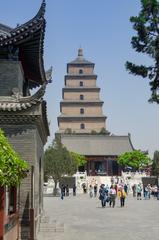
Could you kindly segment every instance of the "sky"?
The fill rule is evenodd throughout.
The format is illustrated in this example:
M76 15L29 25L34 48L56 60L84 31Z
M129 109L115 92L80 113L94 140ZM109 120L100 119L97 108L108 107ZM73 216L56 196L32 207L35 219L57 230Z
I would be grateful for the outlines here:
M150 104L148 100L151 94L148 79L143 79L139 77L131 75L125 70L125 62L128 60L138 64L147 64L152 61L145 55L140 54L134 51L131 46L131 38L135 33L129 20L131 16L137 16L140 9L140 0L50 0L46 0L46 12L45 17L47 22L46 29L44 47L44 54L45 70L53 66L53 82L48 85L45 97L47 103L48 115L48 119L50 123L50 131L51 135L48 139L48 144L51 143L54 137L54 133L58 130L57 117L60 113L60 102L62 99L62 87L64 87L64 75L66 75L66 64L77 57L78 48L82 46L84 53L84 57L88 60L95 63L95 72L98 76L97 81L97 86L101 87L100 97L104 102L103 109L103 113L107 116L106 125L107 130L116 135L126 135L130 132L132 143L135 149L148 150L151 158L155 150L159 150L159 107L156 103ZM0 10L0 22L15 28L17 24L22 24L34 17L39 9L42 0L13 0L1 1Z

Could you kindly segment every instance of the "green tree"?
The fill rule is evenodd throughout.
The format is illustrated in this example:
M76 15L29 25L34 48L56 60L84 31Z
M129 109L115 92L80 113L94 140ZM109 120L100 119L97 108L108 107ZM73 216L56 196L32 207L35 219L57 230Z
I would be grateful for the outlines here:
M150 163L150 158L144 153L139 150L137 150L130 152L126 152L123 154L119 156L117 161L120 166L125 167L130 167L134 170L142 169L143 168L149 165Z
M154 154L152 162L152 175L159 176L159 151L155 151Z
M108 131L103 127L102 129L101 127L100 134L106 135L110 135L110 132Z
M55 183L55 186L54 193L56 193L57 185L57 184L60 180L62 176L67 175L72 175L76 172L77 168L77 162L72 156L70 152L66 149L61 142L61 140L60 136L56 136L54 142L53 140L53 144L46 149L44 156L44 175L45 179L51 176L52 176L53 179Z
M70 153L72 157L76 162L77 166L77 168L85 165L87 161L86 160L85 156L82 155L74 152L70 152Z
M67 128L66 130L65 128L65 134L72 134L72 129L71 128Z
M144 78L148 78L150 80L151 92L151 97L148 102L155 102L159 103L159 96L158 92L159 88L159 4L158 0L140 0L141 2L141 11L140 11L138 16L133 16L129 19L133 24L133 28L137 33L137 35L132 37L131 43L133 48L138 52L141 53L148 55L150 58L152 63L148 66L144 65L137 65L131 62L127 61L126 64L126 68L129 72L130 73L140 76Z
M28 165L25 161L21 159L19 155L14 151L12 147L9 143L7 139L4 135L4 133L0 128L0 186L6 186L11 187L9 186L14 186L18 185L25 176L29 166Z
M97 131L93 130L91 130L91 134L94 135L98 134Z

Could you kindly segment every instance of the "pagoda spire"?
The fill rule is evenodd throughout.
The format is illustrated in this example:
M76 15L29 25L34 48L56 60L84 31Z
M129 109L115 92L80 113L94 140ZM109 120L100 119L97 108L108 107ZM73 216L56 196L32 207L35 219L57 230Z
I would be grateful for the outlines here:
M83 57L83 49L80 47L78 50L78 57Z
M84 60L83 53L83 49L80 47L78 50L78 55L77 59L80 60Z

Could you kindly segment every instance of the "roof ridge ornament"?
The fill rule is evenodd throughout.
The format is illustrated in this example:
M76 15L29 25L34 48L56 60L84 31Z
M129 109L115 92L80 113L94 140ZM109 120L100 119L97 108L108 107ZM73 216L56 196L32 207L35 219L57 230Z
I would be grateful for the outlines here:
M52 68L53 70L52 65L46 72L45 70L45 74L47 82L47 83L51 83L52 81Z
M44 0L42 0L42 2L39 10L35 16L30 20L27 22L23 24L17 24L16 28L12 29L11 32L14 32L18 30L18 29L24 27L22 26L26 27L25 26L30 24L28 23L32 24L31 23L39 19L44 18L46 7L46 1Z

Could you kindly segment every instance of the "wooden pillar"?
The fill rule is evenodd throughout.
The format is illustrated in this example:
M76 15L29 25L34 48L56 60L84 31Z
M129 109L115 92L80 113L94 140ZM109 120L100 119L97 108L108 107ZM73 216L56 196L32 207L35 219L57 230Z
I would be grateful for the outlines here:
M0 187L0 240L3 240L4 230L4 209L5 211L4 206L5 196L5 192L4 187Z

